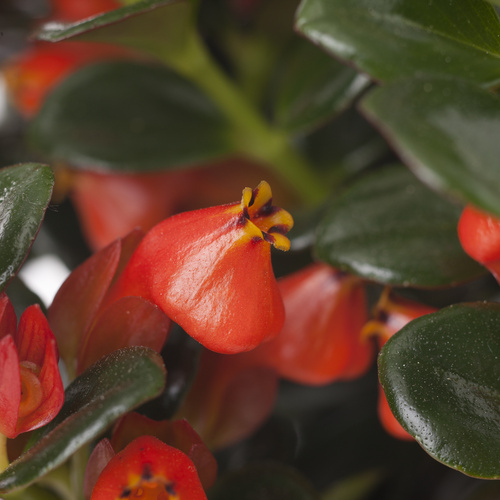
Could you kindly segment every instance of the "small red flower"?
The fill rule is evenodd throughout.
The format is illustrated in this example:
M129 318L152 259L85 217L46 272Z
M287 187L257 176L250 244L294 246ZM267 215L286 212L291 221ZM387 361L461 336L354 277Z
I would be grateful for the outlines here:
M317 263L279 280L278 284L285 304L286 318L282 331L276 338L258 347L252 354L266 365L274 368L281 377L303 384L319 385L335 381L355 378L363 374L368 368L373 358L373 345L360 335L367 318L364 282L359 279L334 269L325 264Z
M56 342L45 317L38 305L31 306L24 311L17 327L17 320L13 307L5 294L0 294L0 433L12 439L19 434L43 426L56 416L64 402L64 391L58 367L58 352Z
M197 473L195 466L188 456L181 451L151 436L143 436L136 439L110 460L100 475L92 491L91 500L122 500L131 499L152 500L205 500L206 496Z
M468 204L463 211L458 226L458 234L462 247L469 256L486 267L492 273L496 280L500 283L500 218L480 210Z
M272 269L270 255L270 245L286 251L290 244L285 235L294 223L288 212L272 205L271 189L265 181L255 189L244 188L242 202L182 213L165 220L149 231L133 255L111 295L111 299L131 295L140 296L156 304L189 334L209 349L222 353L236 353L252 349L279 333L284 321L284 307Z
M396 333L408 323L413 320L421 316L435 312L435 308L410 300L404 298L392 296L389 288L386 288L382 294L373 312L374 319L368 321L363 329L363 336L369 337L373 336L377 337L380 348ZM379 383L378 411L379 417L381 423L388 433L400 439L408 440L413 439L399 423L391 412L390 408L381 385Z

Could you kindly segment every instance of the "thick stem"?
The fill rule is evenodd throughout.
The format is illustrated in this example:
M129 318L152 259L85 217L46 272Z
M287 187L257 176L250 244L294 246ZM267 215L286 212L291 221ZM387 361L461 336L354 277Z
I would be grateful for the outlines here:
M327 193L325 185L304 158L290 146L288 138L284 132L273 128L267 123L237 87L220 69L208 53L197 33L193 31L185 40L184 49L174 57L171 52L160 56L164 62L172 66L179 72L194 82L217 104L232 125L234 142L239 152L261 163L277 172L296 192L307 203L317 203L324 199Z

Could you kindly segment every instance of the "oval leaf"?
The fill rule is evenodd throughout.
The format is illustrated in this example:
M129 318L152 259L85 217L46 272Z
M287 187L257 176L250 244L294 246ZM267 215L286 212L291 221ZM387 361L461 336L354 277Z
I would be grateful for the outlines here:
M165 369L159 354L147 348L138 347L122 349L102 359L74 381L66 390L65 403L57 417L50 423L35 433L33 440L37 442L0 474L0 494L27 485L60 465L82 446L96 438L118 418L124 414L156 396L162 391L165 381Z
M171 167L202 162L226 154L232 149L230 143L230 131L226 121L215 106L197 87L165 67L142 63L121 61L90 65L76 72L63 82L46 100L40 112L32 124L31 132L34 143L54 158L66 160L75 165L87 167L91 166L114 171L134 171L161 170Z
M484 274L484 270L471 260L463 251L459 243L456 230L460 209L444 200L423 185L404 167L393 167L384 169L361 179L337 198L318 226L315 249L317 257L334 267L345 270L364 278L385 284L419 287L435 287L455 284Z
M272 102L274 118L277 126L293 133L304 132L320 125L347 107L360 92L365 89L369 82L367 77L333 59L313 45L299 39L294 41L288 52L276 70Z
M440 75L454 75L490 86L500 83L500 23L493 6L482 0L460 0L421 2L410 0L305 0L298 11L297 24L298 30L332 54L354 64L362 71L382 81L412 76L417 72Z
M500 98L469 83L457 80L427 79L414 79L388 85L374 91L363 101L362 109L367 116L389 139L395 149L421 180L436 189L450 194L464 201L500 216L500 171L497 166L500 152Z
M38 232L51 198L54 179L51 169L45 165L27 163L4 168L0 170L0 289L1 292L13 276L17 273L25 259Z
M431 456L443 463L469 475L485 478L500 479L500 336L500 303L477 303L455 305L413 321L388 341L382 350L379 359L379 375L392 411L403 426Z

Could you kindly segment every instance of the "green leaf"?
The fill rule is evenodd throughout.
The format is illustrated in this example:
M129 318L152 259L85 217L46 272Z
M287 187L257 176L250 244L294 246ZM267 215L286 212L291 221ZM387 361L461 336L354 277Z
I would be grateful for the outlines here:
M2 291L11 279L18 272L24 261L38 232L51 198L54 179L51 169L45 165L27 163L0 169L0 291Z
M137 347L122 349L104 358L86 371L67 388L64 405L57 417L50 423L36 432L32 440L36 443L0 474L0 493L27 485L60 465L81 447L96 438L112 424L117 418L159 394L163 388L165 381L165 369L159 355L148 348Z
M300 32L332 54L353 64L377 80L386 81L419 74L452 75L472 80L491 87L500 82L500 22L494 8L484 0L458 0L419 2L412 0L304 0L297 13L297 27Z
M500 356L500 303L474 303L451 306L431 315L423 316L411 322L387 342L379 356L379 369L380 379L392 411L403 426L432 457L445 464L472 476L495 479L500 478Z
M319 496L308 482L294 469L275 463L268 463L264 464L254 464L225 475L209 490L208 500L253 500L257 498L261 500L318 500Z
M390 141L394 148L420 179L435 189L449 194L500 216L500 172L498 165L500 154L500 99L492 94L464 81L448 79L413 79L387 85L372 92L362 103L362 110Z
M276 76L273 88L272 102L274 119L277 126L293 133L307 131L320 125L348 106L359 93L367 87L369 80L366 76L358 74L355 70L336 61L313 45L300 39L295 39L293 43L276 69Z
M110 11L80 22L68 24L52 23L47 24L40 29L35 38L41 40L55 42L69 39L116 44L140 50L163 59L171 59L171 63L178 62L184 58L190 39L194 32L194 11L195 1L185 0L142 0L115 10Z
M98 168L110 171L152 171L198 163L221 156L231 151L231 131L225 119L212 102L193 84L163 66L134 62L116 61L88 66L71 75L47 98L40 112L32 123L31 134L34 143L52 157L69 161L73 165L89 168Z
M459 243L456 230L460 209L446 201L420 183L406 168L396 166L378 171L359 180L336 199L318 226L315 250L317 257L335 267L350 272L364 278L385 284L419 287L432 287L447 286L465 281L484 274L484 269L471 260L463 251Z

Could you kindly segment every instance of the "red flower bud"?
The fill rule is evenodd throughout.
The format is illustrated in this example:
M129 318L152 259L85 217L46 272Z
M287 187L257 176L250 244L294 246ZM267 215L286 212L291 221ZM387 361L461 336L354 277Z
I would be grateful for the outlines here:
M91 500L130 499L140 498L144 500L166 500L173 498L196 500L206 500L206 496L197 473L195 465L183 452L162 442L156 438L149 436L143 436L136 439L110 460L97 480L92 492Z
M486 267L492 273L496 280L500 283L500 218L482 211L468 204L463 211L458 226L458 236L464 251L472 258Z
M59 411L64 401L64 390L58 367L58 354L56 342L45 317L37 305L29 306L22 315L18 326L14 310L6 294L1 294L0 302L0 433L10 438L44 425L54 418Z
M280 376L299 383L317 385L358 377L368 369L373 357L373 345L360 335L367 318L364 283L359 279L336 270L325 264L317 263L278 281L279 287L285 304L286 318L282 331L275 339L262 345L251 354L256 358L260 358L263 363L274 368Z
M177 418L186 418L192 425L211 449L220 449L231 445L247 437L265 421L273 409L278 389L278 376L274 370L261 364L261 360L253 358L254 351L231 355L219 354L204 349L201 356L199 368L193 384L176 415Z
M272 205L272 197L269 185L263 181L256 189L245 188L241 202L178 214L162 222L149 231L133 255L111 295L111 300L128 295L140 296L156 304L190 335L211 350L223 353L235 353L252 349L265 340L273 337L280 331L284 320L284 307L272 269L270 255L271 244L282 250L289 249L289 241L285 235L294 223L288 212Z
M363 337L375 336L377 337L380 348L396 333L408 323L418 317L435 312L435 308L413 301L399 297L395 297L391 296L390 289L386 287L373 311L374 319L368 321L363 329ZM399 439L409 440L413 439L399 423L391 412L390 408L381 385L379 383L378 411L380 422L388 433Z

